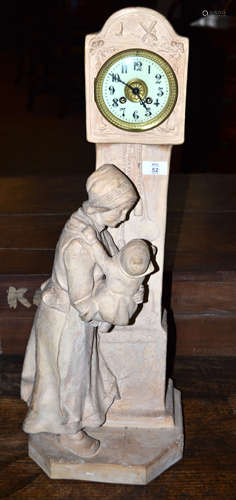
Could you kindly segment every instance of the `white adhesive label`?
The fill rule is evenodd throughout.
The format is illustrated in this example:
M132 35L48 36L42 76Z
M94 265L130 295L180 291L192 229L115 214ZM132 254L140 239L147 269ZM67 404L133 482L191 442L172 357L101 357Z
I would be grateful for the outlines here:
M142 164L142 171L143 175L167 175L168 171L168 166L166 161L153 162L151 161L143 161Z

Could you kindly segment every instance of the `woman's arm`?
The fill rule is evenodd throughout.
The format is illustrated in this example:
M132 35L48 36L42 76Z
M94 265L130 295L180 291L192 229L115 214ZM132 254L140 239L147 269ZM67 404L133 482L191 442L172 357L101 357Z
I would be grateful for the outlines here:
M109 250L109 255L110 253L111 257L115 256L119 251L119 249L116 245L111 234L110 234L108 230L104 230L101 235L105 245Z
M95 231L92 227L88 227L82 232L83 237L88 245L89 245L92 251L92 253L96 263L99 265L105 275L107 274L111 260L111 258L108 254L101 242L97 239L97 236Z
M95 263L86 246L79 240L73 240L71 244L66 249L64 255L64 261L67 275L68 289L71 304L77 309L82 320L87 322L93 320L97 312L97 306L92 296L94 285L94 267Z

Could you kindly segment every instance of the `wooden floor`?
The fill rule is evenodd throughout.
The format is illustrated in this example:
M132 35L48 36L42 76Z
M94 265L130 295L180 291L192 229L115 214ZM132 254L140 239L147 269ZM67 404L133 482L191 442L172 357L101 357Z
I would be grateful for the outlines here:
M50 480L27 455L27 438L21 428L26 409L25 405L19 398L19 382L22 359L18 357L3 357L1 361L0 434L0 499L23 500L50 499L69 500L90 500L94 499L119 500L152 500L156 499L173 500L197 499L224 500L235 500L236 496L236 401L235 358L177 358L175 365L174 376L175 384L182 392L185 429L185 446L184 459L147 486L136 486L101 484L78 481Z

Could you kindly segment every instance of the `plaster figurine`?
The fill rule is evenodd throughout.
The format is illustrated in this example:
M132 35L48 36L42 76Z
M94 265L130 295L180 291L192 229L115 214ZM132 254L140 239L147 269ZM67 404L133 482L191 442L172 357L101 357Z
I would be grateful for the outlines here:
M90 227L83 232L83 234L87 241L91 246L96 263L101 267L106 279L99 282L97 286L94 290L94 297L99 311L102 311L102 318L103 320L112 325L127 325L137 308L138 304L135 299L136 295L142 284L145 277L154 271L154 267L151 261L150 249L148 244L144 240L138 239L133 239L127 244L116 254L111 258L102 245L97 239L95 231ZM156 247L152 247L153 252ZM101 317L98 316L99 321Z
M42 285L42 299L36 314L27 348L22 375L21 393L29 408L23 426L25 433L53 433L63 447L82 457L94 456L99 447L99 442L87 434L83 429L87 427L99 427L104 423L107 411L115 399L120 397L116 379L99 350L96 325L102 331L109 329L111 324L127 324L137 306L143 299L143 289L141 284L146 274L151 272L150 251L146 243L141 240L135 240L119 252L106 227L115 227L122 222L138 200L138 195L131 181L114 165L107 164L102 166L89 177L86 184L88 199L70 218L63 230L57 245L51 279ZM111 296L119 284L117 301L112 302ZM110 315L108 313L106 300L110 305ZM132 256L137 255L137 262ZM104 273L108 279L104 281Z

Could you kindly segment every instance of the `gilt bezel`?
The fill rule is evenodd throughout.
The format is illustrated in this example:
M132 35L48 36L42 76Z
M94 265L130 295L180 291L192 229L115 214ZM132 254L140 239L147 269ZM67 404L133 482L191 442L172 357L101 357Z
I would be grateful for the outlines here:
M151 51L144 49L127 49L112 56L106 61L100 69L95 79L95 101L99 110L106 119L113 125L123 130L134 132L140 132L151 129L161 124L165 120L166 120L173 110L177 101L178 93L178 85L176 75L168 62L161 56ZM128 56L138 56L148 58L160 65L167 77L169 85L169 96L166 104L159 114L150 120L139 123L132 123L126 122L115 116L109 109L104 101L102 92L104 79L107 73L113 64Z

